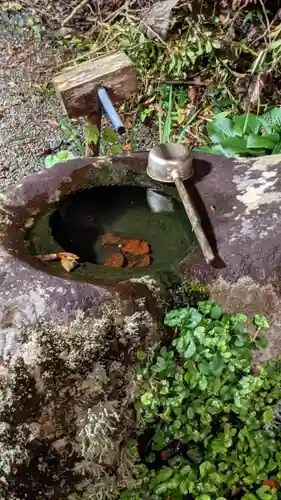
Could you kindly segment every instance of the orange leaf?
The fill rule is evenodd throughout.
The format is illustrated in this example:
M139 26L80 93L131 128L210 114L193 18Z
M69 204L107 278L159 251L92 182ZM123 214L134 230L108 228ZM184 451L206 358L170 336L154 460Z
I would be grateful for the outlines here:
M141 255L146 254L150 252L150 248L147 242L142 240L133 240L127 239L129 240L124 240L122 243L122 250L123 252L135 255Z
M71 260L79 260L79 256L78 256L75 254L67 252L60 252L58 253L57 254L58 258L62 260L66 259Z
M268 486L270 487L278 490L280 488L280 484L277 481L273 480L267 480L263 481L263 486Z
M103 236L101 244L102 247L108 245L115 245L119 243L120 239L120 237L111 233L107 233L104 235Z

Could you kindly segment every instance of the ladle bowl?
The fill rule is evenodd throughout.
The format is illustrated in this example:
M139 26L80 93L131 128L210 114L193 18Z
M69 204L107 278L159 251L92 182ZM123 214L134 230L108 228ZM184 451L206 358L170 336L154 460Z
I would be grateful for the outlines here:
M190 178L194 173L192 164L192 160L187 149L184 145L170 143L168 144L161 144L154 147L149 154L147 172L150 178L159 182L168 183L174 183L174 179L172 175L173 171L177 170L181 179L186 180Z

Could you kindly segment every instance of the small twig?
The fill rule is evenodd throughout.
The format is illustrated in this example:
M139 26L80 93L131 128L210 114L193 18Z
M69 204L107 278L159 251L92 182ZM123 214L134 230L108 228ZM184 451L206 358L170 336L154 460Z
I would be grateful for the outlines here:
M263 11L264 16L266 21L267 29L266 31L268 32L268 39L269 45L271 42L270 25L266 10L264 4L262 0L259 0L259 2Z
M89 1L90 0L82 0L72 11L62 22L61 25L63 27L67 24L68 24L71 19L75 16L77 12L85 6Z

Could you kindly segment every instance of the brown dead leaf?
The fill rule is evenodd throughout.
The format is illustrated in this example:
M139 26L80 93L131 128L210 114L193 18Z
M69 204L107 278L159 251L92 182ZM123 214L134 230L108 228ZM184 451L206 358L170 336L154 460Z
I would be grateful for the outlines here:
M122 241L122 250L123 252L135 255L141 255L146 254L150 252L150 248L147 242L143 240L132 240L128 239Z
M190 86L188 92L188 97L189 101L192 106L195 105L198 100L200 94L200 90L198 87Z
M120 241L120 237L111 233L106 233L103 237L101 243L101 245L102 247L108 245L117 245Z
M140 255L142 256L134 257L128 259L128 263L126 267L130 268L131 267L149 267L151 264L151 259L149 255Z
M64 269L69 273L73 270L76 265L77 264L75 260L72 260L68 258L64 258L62 259L61 260L61 264Z
M104 266L111 267L121 268L124 266L125 260L125 259L122 253L115 253L109 256L104 264Z
M123 152L127 153L131 152L131 145L132 144L128 143L124 145L122 149L123 149Z
M57 258L59 258L57 253L51 253L53 254L38 255L37 258L42 261L45 262L50 261L54 261L59 259Z
M124 122L124 127L128 130L132 129L132 121L128 118L126 118Z

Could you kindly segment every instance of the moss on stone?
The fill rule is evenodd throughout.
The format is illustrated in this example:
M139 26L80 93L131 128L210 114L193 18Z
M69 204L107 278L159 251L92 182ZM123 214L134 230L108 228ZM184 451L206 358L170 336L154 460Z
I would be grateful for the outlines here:
M174 283L168 290L168 298L169 308L172 309L182 307L195 307L199 301L208 299L210 293L208 286L202 283L197 280L185 280L180 283Z

